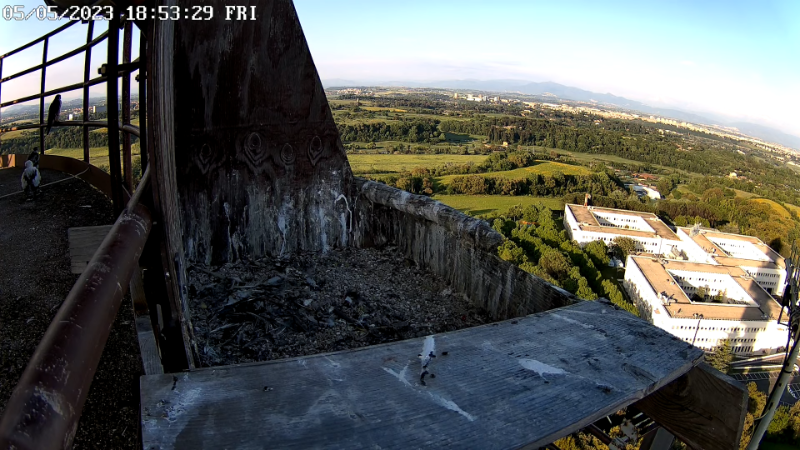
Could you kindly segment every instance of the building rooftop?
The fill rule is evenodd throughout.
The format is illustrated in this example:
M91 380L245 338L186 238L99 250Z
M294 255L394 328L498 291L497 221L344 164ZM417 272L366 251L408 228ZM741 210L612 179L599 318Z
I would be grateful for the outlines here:
M691 232L691 228L682 227L681 230L708 253L718 264L727 266L754 267L780 269L786 269L785 259L779 254L759 239L755 237L721 232L716 230L705 229L701 229L698 234L692 236ZM744 257L741 255L733 255L713 241L718 240L736 241L749 244L754 251L759 253L759 259L763 253L763 260Z
M641 212L609 208L572 204L568 204L564 207L569 210L575 217L582 231L605 233L635 237L641 237L652 238L659 237L669 240L680 241L679 237L662 221L654 213ZM645 231L602 225L597 219L594 213L606 214L620 216L631 216L639 218L645 221L654 231Z
M704 319L731 320L765 320L764 314L771 320L776 320L780 314L781 306L741 268L736 267L677 261L669 261L640 257L630 257L631 261L637 265L654 290L659 294L664 293L671 301L663 306L672 318L693 318L701 314ZM728 274L749 295L758 306L692 302L685 292L666 269L701 273Z

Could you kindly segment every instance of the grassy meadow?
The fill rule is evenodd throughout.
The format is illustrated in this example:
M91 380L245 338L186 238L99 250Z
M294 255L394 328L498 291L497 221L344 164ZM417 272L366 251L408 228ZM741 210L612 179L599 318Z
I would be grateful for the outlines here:
M91 164L97 167L109 166L108 149L107 147L92 147L90 150L90 164ZM46 150L46 154L73 158L83 160L83 148L74 149L76 148L66 149L54 148ZM132 157L135 159L139 154L139 144L133 144L131 149ZM122 160L122 152L120 152L120 157Z
M521 205L523 208L527 206L536 204L540 202L546 206L554 210L563 210L564 204L560 198L542 197L520 196L486 195L435 195L432 198L467 214L475 216L479 216L495 212L502 213L516 205Z
M385 174L406 172L419 167L431 168L448 164L481 164L487 157L484 155L465 155L443 154L401 155L363 154L352 153L347 156L354 174Z
M524 179L532 174L551 175L556 172L560 172L565 175L589 175L593 172L585 167L556 162L541 161L537 164L532 166L506 171L484 173L479 175L486 177L500 177L512 179ZM465 175L448 175L439 178L438 182L445 186L450 184L454 178L463 176Z

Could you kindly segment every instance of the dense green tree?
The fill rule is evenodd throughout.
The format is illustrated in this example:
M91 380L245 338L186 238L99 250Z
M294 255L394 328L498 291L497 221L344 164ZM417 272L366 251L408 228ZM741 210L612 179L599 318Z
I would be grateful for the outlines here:
M597 240L589 243L584 246L584 251L589 255L596 266L601 267L608 265L609 261L608 252L608 248L603 240Z
M726 374L730 372L730 364L734 358L731 349L731 345L728 340L724 340L722 344L716 347L711 353L706 355L706 362L716 369Z
M613 239L612 246L612 250L621 260L625 261L629 255L636 251L638 243L634 239L622 236L619 236Z

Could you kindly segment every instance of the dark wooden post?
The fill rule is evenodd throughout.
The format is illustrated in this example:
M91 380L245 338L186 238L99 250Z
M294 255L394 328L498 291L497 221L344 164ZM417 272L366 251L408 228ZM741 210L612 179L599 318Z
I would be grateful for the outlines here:
M2 79L3 65L4 58L0 57L0 79ZM2 103L2 83L0 83L0 103ZM2 134L0 134L0 153L2 153ZM0 107L0 123L2 123L2 112Z
M700 363L686 374L636 403L636 407L691 447L696 449L721 450L738 448L743 429L748 403L748 392L744 386L705 363Z
M120 154L119 129L118 118L119 114L118 76L119 36L120 20L118 12L116 6L109 22L107 46L107 64L106 68L107 82L107 110L109 157L112 197L115 214L119 214L124 207L122 191L122 180Z
M183 245L181 237L181 218L177 201L174 165L175 131L175 116L173 74L173 54L175 22L155 20L152 24L148 36L146 78L147 84L147 136L148 164L151 169L153 196L157 226L155 232L159 238L162 274L153 274L152 280L145 279L145 288L163 289L166 299L160 305L164 328L159 331L167 338L162 343L163 364L166 371L184 362L188 368L195 368L194 357L190 344L192 340L190 318L177 273L185 274L183 263ZM164 0L163 6L176 6L176 0ZM159 280L166 282L163 287L158 285ZM151 314L156 314L156 308L152 308ZM178 356L182 350L184 358ZM160 326L154 322L154 327Z
M91 55L92 47L86 49L84 65L83 109L83 121L87 123L90 119L89 112L89 86L88 84L91 78ZM84 162L90 163L89 127L86 125L82 125L82 139L84 154ZM87 45L93 40L93 33L94 21L89 19L87 30Z
M144 172L148 164L147 135L147 72L146 68L147 64L147 38L144 33L140 33L139 55L140 61L140 69L137 76L139 91L139 104L140 136L139 138L141 165L142 172Z
M39 139L39 143L41 154L45 154L45 129L43 126L47 120L47 116L45 116L45 99L43 95L46 88L46 67L49 38L45 38L43 42L43 50L41 76L40 94L43 96L40 99L40 120Z
M123 132L123 166L124 182L129 192L133 191L132 157L131 150L131 133ZM131 117L130 108L131 104L130 97L130 72L126 71L122 76L121 103L122 112L121 119L123 125L129 125ZM123 65L131 62L131 56L132 22L127 19L124 25L123 40L122 59Z

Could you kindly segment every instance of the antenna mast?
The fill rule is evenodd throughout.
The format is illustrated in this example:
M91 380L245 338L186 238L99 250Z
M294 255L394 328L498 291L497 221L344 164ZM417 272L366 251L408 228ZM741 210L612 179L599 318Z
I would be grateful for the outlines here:
M798 323L800 316L798 309L798 286L800 279L800 251L796 240L792 246L791 256L789 261L788 274L789 285L784 294L783 306L789 309L788 327L792 338L791 351L786 357L779 376L773 389L768 398L766 409L762 418L758 420L754 433L748 445L747 450L758 450L759 445L774 415L781 398L792 375L794 366L800 351L800 339Z

